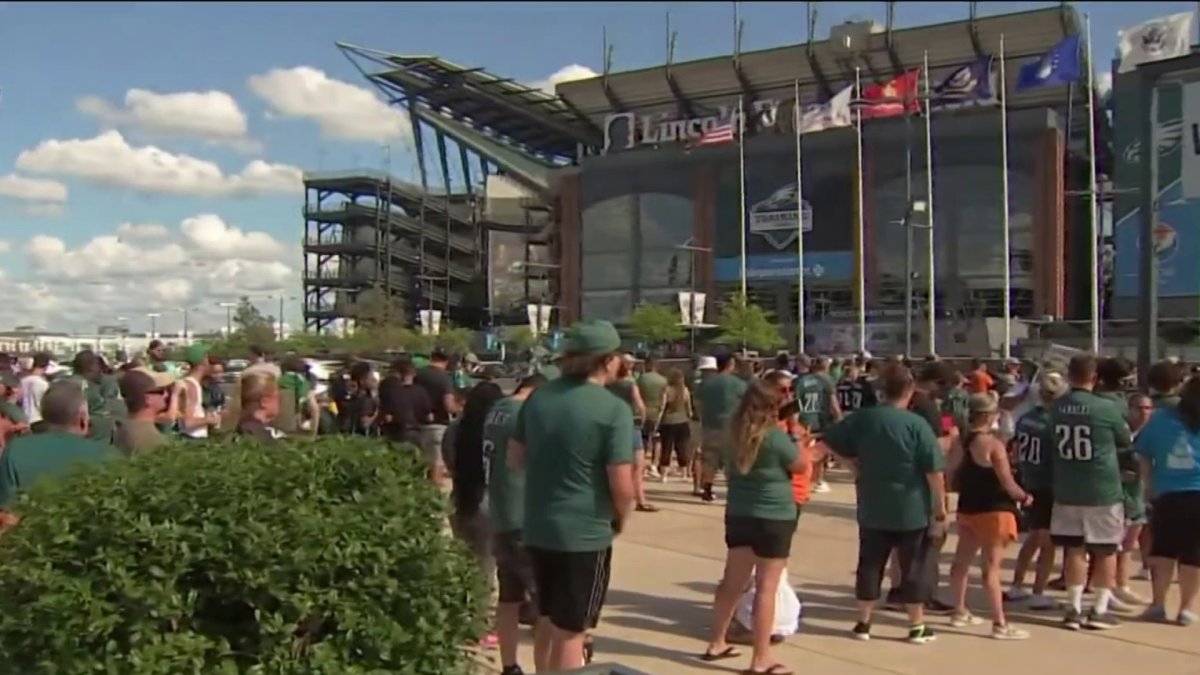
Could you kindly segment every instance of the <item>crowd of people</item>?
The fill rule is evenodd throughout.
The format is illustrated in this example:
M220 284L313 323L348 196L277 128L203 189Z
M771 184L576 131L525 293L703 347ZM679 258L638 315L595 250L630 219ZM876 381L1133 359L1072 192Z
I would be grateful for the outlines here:
M483 370L465 379L465 366L438 352L421 366L403 357L378 374L366 362L349 365L329 382L328 405L318 405L302 366L272 363L263 353L243 373L228 405L215 363L198 345L185 353L186 373L175 373L152 348L147 361L112 369L90 351L76 355L70 378L49 381L45 354L20 363L0 354L0 508L36 479L59 474L70 465L147 453L172 436L195 441L224 428L273 443L282 408L294 407L300 430L364 434L418 449L434 485L453 485L451 526L482 564L498 595L494 635L506 675L518 675L519 625L533 623L536 672L571 670L591 660L591 639L607 593L615 541L635 511L654 513L645 486L652 481L687 480L700 503L723 503L727 563L713 602L712 629L700 658L708 662L739 658L738 642L752 645L747 673L787 674L771 653L797 612L787 574L793 537L806 502L832 489L826 472L848 472L856 492L859 550L853 593L858 605L850 636L869 641L879 603L908 615L907 642L926 645L938 636L926 617L941 613L958 629L985 624L973 611L988 611L992 639L1022 640L1030 633L1010 622L1005 608L1019 602L1038 612L1060 608L1065 629L1108 630L1120 624L1113 612L1140 609L1144 620L1193 625L1200 580L1200 380L1169 360L1153 365L1137 390L1133 368L1123 360L1079 354L1061 373L1008 360L994 373L980 360L961 370L944 361L780 355L770 366L729 353L698 357L687 371L624 353L619 332L605 321L584 321L567 330L561 354L505 391L499 373ZM952 514L958 535L946 588L940 593L939 555L947 543ZM978 560L987 608L968 605L968 576ZM1024 533L1007 590L1001 562ZM1151 598L1140 597L1129 585L1139 574L1151 579ZM1168 615L1166 597L1178 577L1179 608Z

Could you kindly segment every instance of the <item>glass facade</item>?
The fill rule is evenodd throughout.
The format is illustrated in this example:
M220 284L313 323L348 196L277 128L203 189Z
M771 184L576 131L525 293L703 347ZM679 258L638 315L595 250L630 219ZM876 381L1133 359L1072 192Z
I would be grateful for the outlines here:
M695 216L694 212L692 171L681 167L664 153L664 163L617 169L600 164L583 172L582 255L581 303L584 317L623 321L639 302L674 302L678 291L691 289L693 275L691 255L677 247L691 243Z

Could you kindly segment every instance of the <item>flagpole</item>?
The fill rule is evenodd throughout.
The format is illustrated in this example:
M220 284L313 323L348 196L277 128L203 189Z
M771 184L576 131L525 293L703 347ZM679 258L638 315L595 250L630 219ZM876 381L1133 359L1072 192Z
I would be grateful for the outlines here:
M1100 289L1100 266L1098 246L1097 171L1095 115L1095 94L1093 86L1092 49L1090 27L1090 17L1085 15L1086 58L1088 107L1088 144L1089 178L1087 195L1089 208L1090 235L1089 244L1089 263L1093 272L1090 287L1091 335L1091 353L1099 355L1101 342Z
M1004 35L1001 33L999 40L999 70L1002 138L1001 149L1002 201L1002 244L1004 260L1003 269L1003 339L1002 356L1008 359L1011 355L1012 321L1011 294L1011 260L1009 223L1010 219L1008 161L1007 106L1007 85L1005 67Z
M740 227L740 289L743 297L748 303L747 284L746 221L746 186L745 163L745 144L744 137L745 131L743 97L739 96L738 105L738 121L739 167Z
M927 343L929 356L936 354L936 275L934 218L933 162L931 128L932 100L929 73L928 51L925 51L923 56L924 90L926 104L925 121L926 189L927 226L926 231L927 238L926 242L928 255L926 271L927 279Z
M864 202L863 147L861 105L856 107L856 196L857 202L856 215L856 231L857 301L858 345L860 353L866 351L866 309L865 286L865 259ZM862 95L861 84L861 68L855 66L855 98L861 100Z
M804 194L802 182L802 133L801 124L802 120L799 79L794 81L795 99L795 125L797 200L797 226L798 230L796 242L797 260L797 312L798 354L804 354L806 350L805 327L805 277L803 217Z

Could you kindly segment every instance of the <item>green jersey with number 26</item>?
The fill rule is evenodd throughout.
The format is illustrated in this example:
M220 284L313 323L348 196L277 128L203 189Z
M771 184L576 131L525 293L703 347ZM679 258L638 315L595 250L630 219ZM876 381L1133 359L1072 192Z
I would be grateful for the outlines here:
M1118 405L1112 401L1086 390L1074 389L1070 393L1055 401L1050 411L1050 421L1042 447L1053 455L1053 491L1055 503L1082 506L1105 506L1122 503L1123 499L1121 476L1118 461L1118 449L1131 445L1131 432Z

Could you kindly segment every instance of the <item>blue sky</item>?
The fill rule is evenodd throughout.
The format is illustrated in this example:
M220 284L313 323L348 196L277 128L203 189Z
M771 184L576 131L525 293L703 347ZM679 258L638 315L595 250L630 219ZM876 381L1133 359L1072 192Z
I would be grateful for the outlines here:
M300 295L294 272L301 264L295 251L302 231L299 194L275 189L278 175L241 197L228 178L254 160L306 170L383 164L380 139L350 140L294 107L284 110L250 87L249 77L306 65L335 80L364 85L333 43L339 40L398 53L432 53L464 65L485 67L501 75L536 83L571 63L601 69L601 26L607 26L617 71L659 64L665 57L664 21L668 10L678 34L678 61L732 51L733 3L78 3L0 3L0 175L58 181L70 191L65 200L51 190L40 203L0 195L0 262L5 292L25 296L32 321L84 328L117 316L195 306L200 320L219 323L223 314L214 304L234 293ZM17 168L19 156L53 139L94 139L107 128L117 128L130 149L149 146L217 165L225 177L199 176L203 197L122 176L103 176L107 165L93 156L85 172L64 173L65 150L52 144ZM157 93L226 92L245 116L246 133L214 143L201 132L156 131L121 107L130 88ZM804 41L804 2L741 3L745 50ZM1083 2L1075 7L1091 16L1097 62L1115 49L1117 29L1160 15L1195 10L1196 2ZM896 7L897 25L908 26L966 18L968 2L901 2ZM821 3L818 37L832 24L853 18L883 19L885 2ZM1050 6L1058 3L981 2L980 15ZM79 250L97 237L114 236L121 223L160 224L168 229L126 229L127 236ZM0 329L24 322L8 301ZM203 214L217 215L192 228L181 232L181 221ZM186 245L187 262L177 261L171 243ZM267 280L251 281L260 265L271 264ZM298 318L299 303L289 300L288 321ZM265 233L284 246L272 245L247 233ZM177 111L172 121L185 127L190 115ZM244 258L242 265L221 265L222 258ZM393 170L402 177L411 173L396 161ZM82 97L97 97L90 107L78 103ZM192 255L195 246L206 247L203 255Z

